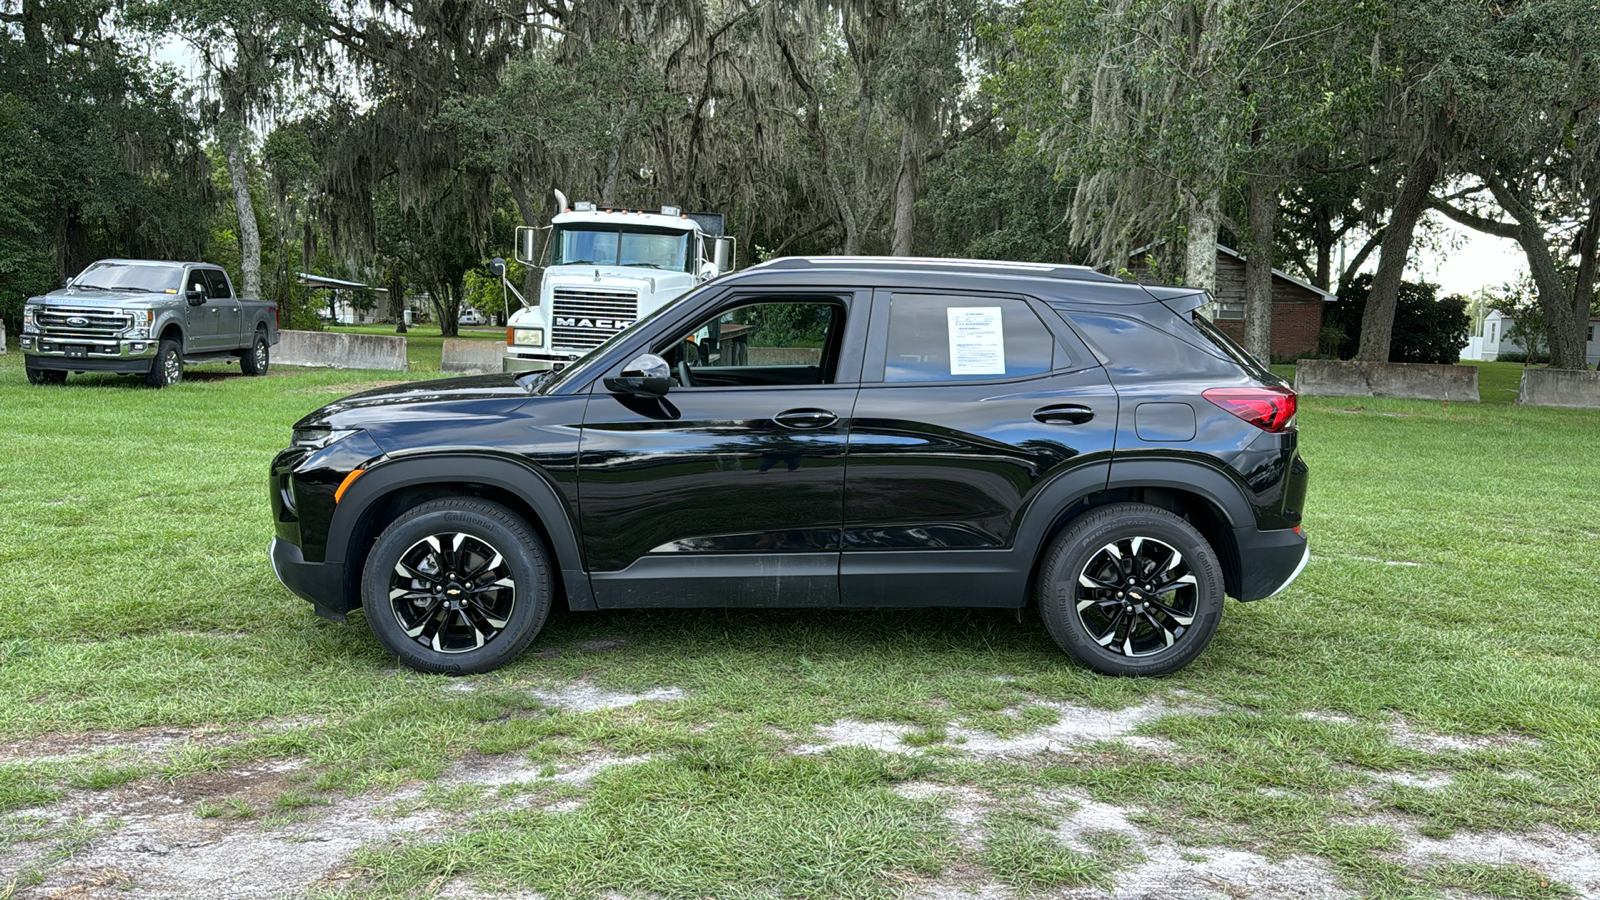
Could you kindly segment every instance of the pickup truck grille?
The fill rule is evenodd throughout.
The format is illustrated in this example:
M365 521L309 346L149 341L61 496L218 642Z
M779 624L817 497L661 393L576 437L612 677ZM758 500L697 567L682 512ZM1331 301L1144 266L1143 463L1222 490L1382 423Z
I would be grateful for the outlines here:
M109 313L103 310L79 310L67 308L46 308L37 313L36 320L42 332L56 338L111 338L131 326L130 317L120 313Z
M558 288L553 291L552 328L551 349L571 349L588 350L598 346L613 335L632 324L638 316L638 296L635 292L587 290Z

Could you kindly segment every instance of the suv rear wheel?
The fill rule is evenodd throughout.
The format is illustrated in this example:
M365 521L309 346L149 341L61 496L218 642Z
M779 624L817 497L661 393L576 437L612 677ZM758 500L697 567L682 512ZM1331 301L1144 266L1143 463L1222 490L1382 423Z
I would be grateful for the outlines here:
M402 515L379 536L366 563L362 579L362 599L367 623L379 641L409 667L428 673L470 674L492 671L518 655L541 630L551 606L552 584L549 557L537 535L514 512L496 503L465 497L429 501Z
M1064 529L1050 545L1038 584L1038 600L1047 629L1058 645L1086 667L1107 675L1143 676L1169 674L1184 667L1206 648L1220 621L1224 599L1224 584L1219 561L1206 539L1188 522L1169 511L1141 504L1125 503L1095 508Z

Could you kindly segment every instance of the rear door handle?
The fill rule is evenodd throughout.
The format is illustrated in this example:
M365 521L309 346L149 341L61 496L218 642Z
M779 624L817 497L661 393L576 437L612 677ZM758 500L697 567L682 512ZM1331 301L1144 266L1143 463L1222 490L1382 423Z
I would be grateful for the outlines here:
M1073 425L1086 423L1093 419L1094 413L1092 409L1082 406L1069 404L1043 407L1034 412L1033 416L1037 421L1047 424Z
M794 429L816 429L825 427L838 421L838 416L827 410L803 408L789 410L779 413L772 418L777 424Z

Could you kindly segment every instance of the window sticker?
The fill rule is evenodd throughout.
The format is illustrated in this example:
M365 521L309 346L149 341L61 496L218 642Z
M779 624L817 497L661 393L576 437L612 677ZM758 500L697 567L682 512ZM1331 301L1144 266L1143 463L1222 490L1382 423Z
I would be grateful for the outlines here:
M1006 371L1005 351L1002 324L1002 311L1000 307L951 307L947 309L951 375L1004 375Z

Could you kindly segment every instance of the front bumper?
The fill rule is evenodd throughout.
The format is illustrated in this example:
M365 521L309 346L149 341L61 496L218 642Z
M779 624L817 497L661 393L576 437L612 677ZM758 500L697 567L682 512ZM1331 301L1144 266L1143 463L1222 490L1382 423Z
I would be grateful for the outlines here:
M513 348L507 351L502 360L502 372L521 372L554 370L559 371L578 359L583 354L554 354L547 352L539 352L519 351Z
M311 603L319 616L338 622L346 622L346 607L343 596L344 584L344 563L318 563L305 561L299 547L275 536L271 543L270 556L274 573L280 582L294 594Z
M131 340L61 336L45 333L31 332L22 334L18 343L25 356L26 366L36 370L53 370L77 372L107 372L125 374L143 374L148 372L159 348L159 340L151 339Z
M1271 597L1285 589L1300 575L1309 559L1309 543L1303 532L1297 528L1265 531L1250 527L1234 530L1234 539L1239 551L1241 586L1239 600L1250 601Z

